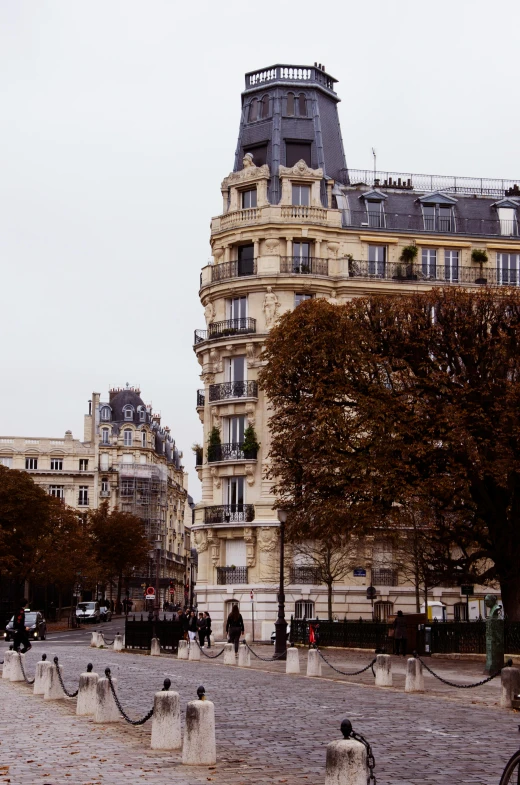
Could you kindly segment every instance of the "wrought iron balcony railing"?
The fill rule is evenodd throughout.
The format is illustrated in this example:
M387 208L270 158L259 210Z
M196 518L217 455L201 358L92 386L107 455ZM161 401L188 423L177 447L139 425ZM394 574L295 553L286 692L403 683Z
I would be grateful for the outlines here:
M229 523L252 522L255 516L255 512L254 505L250 504L233 504L229 505L211 506L205 508L204 513L204 517L205 523Z
M248 583L248 567L217 567L217 585L244 584Z
M200 389L198 390L197 391L197 407L204 407L205 403L205 390L201 389Z
M447 216L426 216L422 214L372 213L365 211L353 211L343 210L342 223L343 228L363 228L404 231L431 233L515 237L519 235L519 229L517 220L508 220L461 217L457 215Z
M384 586L394 586L398 585L398 571L393 568L372 568L372 584L375 586L379 585Z
M507 285L520 285L520 271L516 269L498 268L487 267L437 264L428 263L423 264L420 260L413 264L360 260L348 260L348 278L392 280L400 283L417 282L430 282L443 284L471 284L496 286Z
M233 382L227 382L219 384L213 384L209 386L209 403L231 399L244 398L258 398L258 385L257 381L237 381Z
M210 324L207 330L196 330L194 336L194 346L204 341L243 335L252 334L256 333L256 319L252 318L238 318Z
M257 266L256 259L244 259L220 263L212 266L211 269L211 278L212 282L238 277L257 275Z
M298 567L293 567L290 572L290 584L307 584L318 585L322 583L320 579L319 570L313 567L307 566L302 566Z
M257 450L243 450L243 442L238 443L226 443L218 445L212 445L208 446L208 463L227 461L246 460L256 460L257 456Z
M288 256L290 257L281 257L280 264L280 273L296 274L324 275L328 276L328 259L323 259L311 257Z

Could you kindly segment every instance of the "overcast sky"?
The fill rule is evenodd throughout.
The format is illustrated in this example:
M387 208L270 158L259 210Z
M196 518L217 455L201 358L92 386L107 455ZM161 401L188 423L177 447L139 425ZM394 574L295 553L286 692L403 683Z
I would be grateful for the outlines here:
M520 179L518 140L520 112L516 71L520 10L516 0L438 0L434 3L400 0L327 0L264 0L260 3L157 0L0 0L0 142L1 386L0 435L61 436L67 428L82 439L83 417L93 390L106 396L110 385L140 384L144 400L160 411L184 455L193 497L201 498L190 445L202 437L195 407L199 368L192 350L193 330L206 326L197 293L200 269L209 260L209 221L221 209L220 183L233 167L244 72L276 63L309 64L320 61L338 81L343 140L349 167L372 168L371 147L377 148L378 168L398 171Z

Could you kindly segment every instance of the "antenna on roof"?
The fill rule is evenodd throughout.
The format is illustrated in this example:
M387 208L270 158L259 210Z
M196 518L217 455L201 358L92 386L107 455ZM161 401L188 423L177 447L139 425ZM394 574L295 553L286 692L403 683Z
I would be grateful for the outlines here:
M376 152L375 148L372 147L372 153L374 161L374 182L376 178Z

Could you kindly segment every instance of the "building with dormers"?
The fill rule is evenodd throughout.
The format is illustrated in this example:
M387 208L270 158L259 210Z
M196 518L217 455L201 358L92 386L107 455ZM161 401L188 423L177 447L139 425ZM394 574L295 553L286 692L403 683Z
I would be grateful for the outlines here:
M161 426L161 417L143 402L139 389L128 386L110 389L108 401L102 401L99 393L93 393L84 420L84 441L76 440L68 430L63 439L0 437L0 465L27 471L48 493L61 499L80 513L97 507L106 499L111 509L118 508L141 518L151 546L150 562L143 573L126 576L128 593L134 600L136 609L140 608L143 594L142 585L155 584L157 550L160 550L161 603L165 600L184 603L190 574L190 533L191 509L187 489L187 477L182 464L182 454L177 448L169 428Z
M277 612L278 521L267 475L269 445L268 406L257 380L263 341L279 316L308 298L326 297L333 304L370 293L395 293L441 286L519 285L520 281L520 189L516 181L357 170L347 167L337 109L336 80L320 65L308 66L277 65L246 74L234 168L221 184L222 212L211 222L212 263L202 269L200 292L207 327L195 332L194 349L201 367L202 388L197 391L196 407L203 425L203 456L197 460L203 493L195 512L194 539L199 555L197 595L200 607L209 610L215 625L225 618L232 601L239 602L249 631L255 614L257 635L269 638ZM376 586L375 617L383 619L400 609L415 611L414 590L397 567L391 544L383 539L365 542L356 568L335 587L333 612L341 618L371 618L373 609L366 597L367 586ZM286 597L287 614L302 617L326 616L326 587L316 585L314 571L304 564L293 562ZM466 608L458 587L436 587L431 598L445 604L448 618L465 618ZM252 452L243 449L245 429L254 426L260 447ZM469 605L478 614L485 589L477 586ZM207 449L212 429L218 428L221 445Z

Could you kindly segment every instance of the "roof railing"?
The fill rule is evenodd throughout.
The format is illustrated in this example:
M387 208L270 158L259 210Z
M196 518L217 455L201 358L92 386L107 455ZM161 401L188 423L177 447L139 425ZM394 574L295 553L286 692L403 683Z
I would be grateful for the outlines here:
M343 183L350 186L364 185L376 188L387 188L428 193L439 191L446 193L466 195L476 195L499 198L505 196L520 197L520 177L516 180L449 176L435 175L352 169L344 170Z

